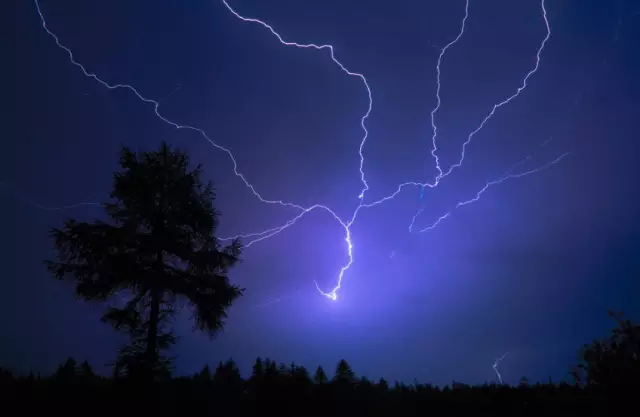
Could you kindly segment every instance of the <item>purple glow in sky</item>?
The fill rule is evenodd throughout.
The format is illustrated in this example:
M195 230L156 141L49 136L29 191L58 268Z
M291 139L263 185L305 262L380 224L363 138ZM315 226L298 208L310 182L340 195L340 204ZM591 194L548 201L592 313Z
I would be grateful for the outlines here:
M441 87L441 65L446 51L462 38L469 13L469 0L466 0L464 16L458 36L442 48L436 64L437 74L436 106L430 113L433 130L431 155L435 161L438 174L433 183L411 181L400 184L394 193L372 202L365 203L365 193L369 188L364 171L365 157L363 153L368 134L365 123L371 112L373 104L371 88L363 74L349 71L334 55L333 45L304 44L287 41L271 26L262 20L241 15L225 0L220 0L232 14L243 22L259 24L269 31L284 46L307 49L328 50L332 61L348 75L361 79L368 95L368 109L359 122L364 132L358 150L360 160L359 171L363 188L358 196L360 202L348 221L344 221L328 206L318 204L308 207L280 200L269 200L264 198L239 170L237 161L229 149L212 141L202 128L182 124L168 119L159 112L160 102L141 95L136 88L128 84L111 84L89 71L75 59L73 51L62 43L57 35L48 28L46 19L40 7L38 0L34 0L43 28L54 40L57 46L67 53L71 62L78 67L86 76L95 80L110 90L121 89L130 90L139 100L152 105L155 113L162 121L178 129L185 129L198 132L214 147L226 153L232 159L234 172L261 202L269 204L276 204L300 210L300 214L280 226L257 232L242 234L220 239L224 241L241 238L247 247L271 237L293 225L305 215L317 209L325 210L341 225L344 230L348 261L340 270L337 276L335 286L328 292L323 291L314 279L314 283L319 293L332 301L336 301L345 275L354 261L351 229L361 209L374 207L394 198L406 187L434 188L455 169L461 167L464 161L466 148L470 143L474 135L478 133L493 116L497 110L517 97L527 86L527 81L538 70L540 63L540 56L551 34L544 0L541 0L541 11L546 30L546 34L535 56L535 65L525 76L520 87L515 92L494 106L478 127L471 132L463 144L460 159L444 173L440 167L436 142L437 131L435 116L441 105L440 91ZM455 208L477 201L488 188L510 179L519 178L539 171L561 161L569 153L564 153L553 161L538 168L515 174L509 173L500 179L489 182L471 199L458 202ZM419 232L431 230L452 214L448 212L437 219L434 224L423 229ZM417 217L423 212L423 207L413 216L408 231L412 231Z
M111 360L118 341L111 328L99 324L99 308L74 299L68 288L51 279L41 264L53 250L45 232L70 216L83 220L104 219L99 203L108 193L121 144L147 151L165 140L186 151L216 187L221 239L242 238L246 251L230 278L247 292L230 308L228 326L214 343L191 331L185 316L176 321L178 369L181 374L233 356L244 373L258 356L330 369L345 357L360 376L439 383L496 381L515 382L524 374L533 381L562 378L581 344L609 331L607 308L621 309L633 316L637 286L630 277L640 269L637 180L640 176L637 110L640 106L640 31L637 1L550 0L400 0L396 3L364 0L204 0L195 2L135 0L104 2L33 0L19 2L15 18L18 43L2 55L15 58L18 70L5 79L16 88L16 115L3 122L15 155L0 167L6 251L1 260L8 268L0 308L5 316L24 317L23 323L10 323L2 356L23 369L52 370L68 354L101 365ZM38 347L51 346L45 356Z

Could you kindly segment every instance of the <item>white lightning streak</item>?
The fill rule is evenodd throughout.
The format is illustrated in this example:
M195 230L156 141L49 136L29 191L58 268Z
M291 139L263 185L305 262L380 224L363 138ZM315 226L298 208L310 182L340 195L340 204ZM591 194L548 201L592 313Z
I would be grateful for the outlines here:
M436 144L437 128L435 122L435 115L441 106L440 91L440 66L446 51L462 37L468 16L469 0L466 1L465 14L458 36L441 50L437 64L437 104L431 113L431 122L433 130L431 155L435 158L438 172L434 183L407 182L399 185L395 192L374 202L364 204L364 195L370 188L365 178L363 150L368 137L366 122L372 110L372 94L368 83L363 74L349 71L335 56L333 45L303 44L287 41L268 24L261 20L242 16L232 8L226 0L221 0L228 11L241 21L258 24L268 30L283 45L306 49L328 50L332 61L346 74L360 79L366 88L368 96L368 109L359 122L365 134L360 142L358 151L360 159L359 169L361 182L363 187L359 195L359 204L348 222L343 221L327 206L318 204L308 207L279 200L270 200L263 197L238 169L238 163L230 150L210 139L204 130L193 126L180 124L165 117L159 111L161 100L148 99L130 84L111 84L97 76L76 60L72 50L61 42L57 36L49 29L38 0L34 1L43 28L54 40L57 46L66 52L71 63L80 69L86 77L91 78L110 90L124 89L133 93L140 101L152 105L155 115L163 122L179 130L183 129L197 132L215 148L227 154L232 161L234 174L242 180L245 185L261 202L294 208L300 211L296 216L280 226L259 232L220 239L225 240L237 238L246 239L245 248L274 236L293 225L306 214L318 209L328 212L344 229L349 261L340 270L335 287L329 292L322 291L314 279L316 289L323 295L335 301L345 273L353 263L353 247L350 228L355 221L360 210L376 206L394 198L406 187L411 186L434 188L457 167L461 166L465 157L465 151L473 136L479 132L499 108L505 105L518 96L527 85L528 79L537 71L540 61L540 55L551 34L543 0L542 5L543 15L548 32L536 54L536 65L526 76L521 87L510 97L495 105L490 113L468 137L463 145L460 161L444 173L440 167ZM458 203L455 208L477 201L488 188L513 178L517 178L537 172L558 162L568 154L564 154L547 165L517 174L512 174L514 167L498 180L489 182L472 199ZM59 210L87 205L101 205L98 203L82 203L58 208L46 207L33 203L36 207L46 210ZM421 231L433 229L443 220L451 216L451 211L442 216L431 226ZM413 224L421 209L414 217L410 227L410 231ZM274 303L283 299L278 297Z
M441 85L441 66L442 60L447 50L459 41L464 34L466 22L469 15L469 0L466 0L464 17L462 21L460 30L457 36L450 42L441 49L436 65L437 79L436 77L437 84L436 93L437 103L435 107L431 112L431 124L433 132L432 137L432 147L431 154L436 163L436 168L440 176L443 175L439 162L439 158L437 154L437 146L436 141L437 131L437 127L435 123L435 116L441 105L441 99L440 95Z
M546 34L536 54L536 62L534 68L530 70L524 78L521 86L517 89L515 93L510 96L499 103L494 105L492 109L475 130L471 132L466 141L463 143L461 155L459 162L451 166L447 172L436 179L436 184L441 179L447 176L455 169L461 166L464 160L466 148L469 144L474 136L478 133L493 116L498 109L504 106L519 96L522 91L527 87L529 78L536 73L539 67L542 53L551 35L551 28L547 16L547 12L545 6L545 0L541 0L541 5L542 15L546 29Z
M516 179L545 170L558 163L570 154L568 151L550 162L539 167L515 174L511 173L516 166L521 164L532 157L528 157L516 164L501 178L486 183L484 187L480 189L473 198L458 202L455 206L453 210L478 201L482 195L490 188L494 186L502 183L510 179ZM418 234L433 229L443 220L449 217L453 213L450 211L438 218L434 224L419 231ZM414 217L410 227L412 229L417 216Z
M47 211L59 211L76 208L88 206L102 206L102 203L94 202L84 202L61 206L46 206L39 203L27 197L21 193L9 184L4 181L0 181L0 186L8 188L11 188L14 193L18 198L20 200L35 207L40 210Z
M225 147L215 142L208 136L204 130L190 125L182 125L167 118L161 115L159 111L160 103L156 100L144 97L138 90L131 85L127 84L110 84L99 77L94 73L87 70L85 66L78 62L70 48L61 43L56 34L49 29L46 21L39 4L39 0L34 0L35 5L43 28L49 36L53 38L57 46L66 52L71 63L80 69L86 77L91 78L110 90L126 89L130 91L142 102L153 105L154 111L157 117L165 123L179 130L183 129L197 132L214 147L228 155L232 162L234 174L239 177L258 199L264 203L271 204L278 204L283 206L292 207L301 210L305 210L304 207L279 200L269 200L262 197L248 181L241 172L238 171L238 165L231 151Z
M283 45L306 49L312 48L318 50L327 49L333 62L344 72L350 76L356 77L361 79L368 93L368 107L366 112L361 119L361 126L364 132L364 136L361 141L359 146L360 168L359 166L361 181L364 187L360 193L358 198L363 199L365 193L369 188L367 181L365 180L364 165L364 160L363 149L368 137L368 131L365 123L371 112L372 108L372 93L364 74L349 71L334 55L334 46L327 44L320 45L311 43L309 44L302 44L289 41L285 41L279 33L275 31L273 27L261 20L254 18L248 18L241 15L233 8L229 4L226 0L221 1L233 15L244 22L254 23L260 25L270 31L278 40Z
M500 362L506 358L509 353L509 351L502 356L500 358L496 359L492 367L497 376L500 383L501 384L503 384L503 380L501 375L499 371L498 370L498 366Z

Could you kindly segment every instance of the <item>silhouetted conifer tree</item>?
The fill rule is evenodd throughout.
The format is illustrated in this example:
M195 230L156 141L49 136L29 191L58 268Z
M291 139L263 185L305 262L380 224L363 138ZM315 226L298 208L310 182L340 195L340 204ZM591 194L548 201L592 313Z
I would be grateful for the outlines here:
M378 386L381 390L386 391L389 389L388 383L386 379L382 378L381 378L378 383Z
M190 170L188 155L163 143L158 151L136 153L124 147L120 157L121 171L115 174L111 202L103 204L111 223L67 220L62 229L52 229L51 233L57 252L57 261L46 261L47 268L58 278L74 281L77 294L88 301L103 301L128 289L134 296L121 308L110 307L103 320L132 334L132 345L120 352L119 362L130 369L134 359L141 369L153 370L163 359L159 352L171 343L170 331L163 331L167 319L175 314L174 306L187 304L193 307L196 328L213 336L223 328L227 308L243 291L229 283L227 271L238 262L241 248L238 240L223 248L215 236L219 214L213 206L215 195L211 183L202 183L200 166Z
M318 366L316 369L314 376L314 382L317 384L323 384L327 382L327 376L325 372L322 367L323 366Z
M211 382L212 380L212 375L208 364L206 364L203 368L198 374L197 377L200 381L205 382Z
M270 380L274 380L278 378L279 374L277 367L276 362L267 358L266 360L265 358L265 378Z
M72 381L75 379L77 370L77 363L74 359L70 357L61 365L57 369L55 375L55 379L62 381Z
M89 364L87 360L83 361L79 368L78 373L80 376L86 380L89 380L95 377L95 375L92 368L90 364Z
M337 365L335 374L333 379L335 382L346 383L353 383L355 380L355 375L350 366L345 359L341 359Z
M261 381L264 377L265 369L264 371L264 366L263 362L260 357L258 357L255 362L253 366L252 375L253 378L259 381Z

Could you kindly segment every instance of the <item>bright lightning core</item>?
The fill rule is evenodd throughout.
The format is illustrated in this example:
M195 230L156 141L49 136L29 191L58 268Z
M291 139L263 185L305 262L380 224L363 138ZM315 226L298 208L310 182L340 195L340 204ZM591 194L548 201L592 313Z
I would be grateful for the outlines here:
M315 210L325 211L341 225L344 231L348 262L339 270L335 286L328 292L323 291L314 280L317 292L336 302L345 274L354 262L351 228L355 221L360 210L376 206L394 198L406 187L420 187L423 193L426 187L433 188L437 187L441 180L463 164L466 149L473 137L480 131L499 109L517 97L527 86L528 80L538 69L542 52L551 34L546 12L544 0L541 1L542 15L547 32L537 52L535 66L526 74L521 85L514 94L497 104L493 108L476 129L470 133L463 145L460 160L445 172L441 168L437 152L437 129L435 118L441 104L440 96L441 86L440 80L441 68L447 50L455 45L464 35L465 25L469 16L469 0L465 2L464 14L458 35L441 50L436 64L437 74L436 105L430 115L433 132L431 155L435 162L438 173L433 183L407 182L399 185L395 192L378 200L365 203L365 194L370 188L365 178L364 166L365 162L364 149L368 136L366 123L373 106L372 91L363 73L350 71L342 62L337 59L332 45L324 44L302 44L285 40L272 26L257 18L243 16L225 0L221 0L223 7L236 18L243 22L260 25L283 46L289 47L327 51L330 58L341 71L347 75L359 79L365 88L368 101L367 112L360 118L360 125L363 131L358 147L360 177L362 188L358 196L359 204L348 221L344 221L328 206L318 204L308 207L286 201L264 198L241 172L231 150L211 140L203 129L194 126L181 124L166 117L160 111L160 101L143 96L134 86L128 84L110 83L89 70L75 58L73 51L62 43L58 36L50 30L38 0L33 0L43 28L59 48L67 54L69 61L85 75L110 90L122 89L130 91L139 100L150 105L154 113L161 121L174 128L181 130L189 130L197 132L215 148L225 153L232 161L234 174L242 180L245 185L260 202L297 209L298 213L295 217L280 226L254 233L250 233L221 239L225 240L240 238L245 241L245 248L274 236L293 225L306 214ZM462 207L478 200L482 194L492 186L497 185L509 179L514 179L538 172L557 163L565 157L566 153L545 165L518 173L513 173L514 168L530 158L528 157L517 164L502 177L488 183L471 199L459 202L454 208ZM452 215L450 211L443 215L433 224L419 232L433 229L443 220ZM413 231L414 222L423 209L412 218L409 230Z

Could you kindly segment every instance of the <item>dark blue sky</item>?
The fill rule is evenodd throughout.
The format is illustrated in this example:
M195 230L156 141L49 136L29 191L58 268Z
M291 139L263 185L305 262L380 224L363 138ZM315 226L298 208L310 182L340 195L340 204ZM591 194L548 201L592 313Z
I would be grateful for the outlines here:
M500 368L505 380L564 378L582 343L605 334L612 324L605 312L610 307L638 317L640 247L638 138L640 101L640 1L546 0L551 36L526 90L493 117L468 146L464 165L420 198L420 189L408 188L394 200L361 212L351 229L355 256L336 303L318 294L312 281L329 290L347 259L343 228L324 211L311 212L289 229L246 250L243 264L232 272L231 279L248 290L231 310L226 332L213 341L192 332L186 316L177 320L179 374L232 356L246 373L256 356L332 369L339 358L346 357L358 374L376 378L447 383L454 379L473 383L494 379L493 360L509 351ZM283 47L265 28L236 19L220 1L40 1L49 26L85 67L109 83L131 83L142 95L161 101L160 112L174 121L203 128L212 139L233 151L241 171L263 196L303 205L326 204L346 221L358 204L360 121L369 104L363 82L340 71L326 52ZM68 355L100 365L112 360L121 339L99 320L100 308L74 299L68 284L53 281L40 262L54 255L46 231L70 216L88 220L103 216L95 206L45 212L31 203L54 207L106 199L121 144L145 151L166 140L188 151L218 186L222 237L275 227L294 217L297 211L260 203L234 174L230 159L193 132L175 130L155 117L152 107L125 90L111 91L82 74L42 28L34 2L23 0L11 12L16 42L2 47L17 62L5 82L15 90L15 110L3 116L8 157L1 166L3 246L2 314L4 318L1 362L22 369L50 370ZM364 150L369 202L389 195L401 182L432 180L436 172L430 153L432 132L429 114L436 104L436 63L440 49L458 34L465 1L282 1L229 1L240 14L265 20L289 41L334 45L339 61L368 78L374 104L367 125L370 134ZM462 143L496 104L514 93L535 63L535 53L546 33L539 1L472 0L465 35L445 56L442 66L442 105L437 116L439 154L444 168L458 161ZM523 168L535 168L568 151L572 154L548 170L491 187L478 202L457 209L435 229L417 235L408 231L414 212L426 205L415 226L423 229L526 156L538 152Z

